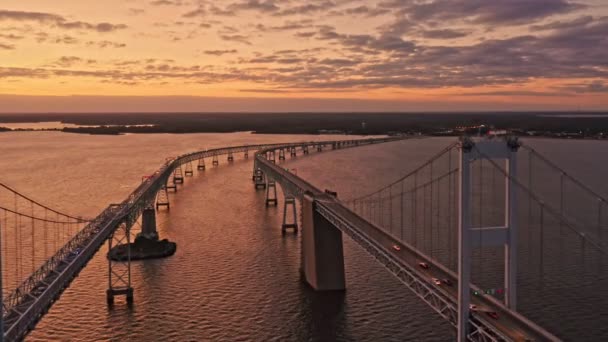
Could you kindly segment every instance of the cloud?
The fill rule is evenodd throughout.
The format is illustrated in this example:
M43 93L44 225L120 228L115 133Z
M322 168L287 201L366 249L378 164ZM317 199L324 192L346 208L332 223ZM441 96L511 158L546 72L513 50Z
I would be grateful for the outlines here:
M570 21L562 22L564 21L554 21L544 24L538 25L534 25L530 26L530 30L533 31L556 30L574 28L585 26L593 22L593 17L589 15L590 16L582 16Z
M228 34L220 34L220 38L223 40L236 42L248 45L252 45L252 44L248 39L248 37L242 35L236 34L232 35Z
M409 53L415 48L415 44L412 42L404 40L398 36L394 36L389 34L384 34L377 37L367 34L343 34L337 33L333 27L325 26L320 28L317 39L322 40L333 40L355 51L360 51L368 50L368 52L375 50L382 52L392 52Z
M0 50L14 50L15 48L15 46L11 44L8 44L0 43Z
M263 12L267 13L279 11L279 7L275 4L273 0L247 0L240 2L231 4L227 8L228 10L233 11L247 10Z
M321 12L325 12L337 6L333 1L320 1L317 3L308 3L304 5L299 5L285 8L279 11L276 11L273 15L277 16L300 15L307 15Z
M608 85L603 81L596 81L588 82L565 84L567 85L555 87L557 89L569 91L576 93L608 93Z
M21 40L25 38L24 36L12 34L4 34L0 33L0 38L6 39L9 40Z
M203 51L204 54L217 56L221 56L225 54L232 54L237 53L237 50L235 49L231 49L233 50L207 50Z
M406 2L394 0L384 4L384 6L406 13L411 20L419 22L432 20L437 21L465 20L475 24L494 25L517 25L524 24L558 14L568 13L585 8L585 5L566 0L535 0L531 1L523 0L437 0L426 2Z
M0 21L20 21L22 22L33 21L38 23L51 25L63 29L76 29L96 31L101 33L117 31L118 30L126 29L127 25L122 24L100 23L95 24L79 21L69 21L65 18L56 14L37 12L14 11L0 10Z
M62 56L52 64L55 65L62 67L70 67L74 65L82 62L83 60L82 58L74 56Z
M130 8L127 13L129 14L127 15L135 16L144 14L146 11L144 9L134 8Z
M560 92L553 92L531 91L519 90L513 91L501 90L503 91L498 91L476 92L461 93L460 96L472 96L476 97L481 96L509 96L540 97L548 97L561 96L568 95L568 93Z
M283 23L284 24L272 26L267 26L263 24L257 24L255 27L259 30L265 32L272 31L277 32L294 30L311 28L313 21L310 19L304 19L296 21L290 21L288 20Z
M293 35L299 38L309 38L315 36L317 32L312 31L310 32L297 32Z
M184 6L189 4L188 2L179 0L154 0L156 1L151 1L150 4L154 6Z
M182 15L182 17L187 18L203 17L207 15L208 12L207 11L204 7L200 7L196 9L188 12Z
M467 36L469 32L450 29L438 29L436 30L423 30L420 32L421 36L425 38L436 39L448 39L459 38Z
M383 15L391 13L390 9L378 7L373 8L365 5L361 5L361 6L343 9L344 10L332 10L329 14L333 16L353 16L358 15L356 16L374 17Z
M96 46L100 48L106 48L110 47L115 48L122 48L126 47L126 43L121 43L104 40L102 41L88 41L86 44L89 46Z

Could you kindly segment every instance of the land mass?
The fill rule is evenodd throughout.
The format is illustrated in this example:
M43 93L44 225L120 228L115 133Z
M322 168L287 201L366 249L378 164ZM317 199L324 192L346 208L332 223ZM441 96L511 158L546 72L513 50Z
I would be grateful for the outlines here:
M46 130L60 130L64 132L92 134L155 133L197 133L249 131L262 134L350 134L369 135L409 133L444 135L458 135L467 130L507 130L516 134L569 137L603 137L608 135L608 112L501 112L497 113L280 113L258 114L233 113L118 113L72 114L0 114L0 131L8 131L1 123L58 122L80 126Z

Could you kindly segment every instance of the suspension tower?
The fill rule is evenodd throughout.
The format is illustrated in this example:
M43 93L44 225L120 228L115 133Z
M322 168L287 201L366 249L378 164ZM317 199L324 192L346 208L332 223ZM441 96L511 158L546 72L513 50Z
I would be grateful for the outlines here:
M520 145L516 138L510 138L505 141L495 140L474 140L470 138L463 138L460 145L459 178L458 261L458 342L467 341L469 315L470 293L471 256L473 247L472 240L473 234L482 235L482 243L478 248L497 246L503 246L505 251L505 273L504 278L505 298L505 305L512 310L516 310L517 235L516 216L517 207L515 182L516 176L516 153ZM505 162L505 199L504 226L494 227L472 227L472 198L473 192L471 174L472 169L471 162L481 159L487 159Z

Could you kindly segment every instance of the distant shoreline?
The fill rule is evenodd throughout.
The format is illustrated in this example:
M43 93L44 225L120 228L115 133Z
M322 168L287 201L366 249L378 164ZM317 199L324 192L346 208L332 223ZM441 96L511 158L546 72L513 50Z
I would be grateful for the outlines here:
M28 115L0 114L0 131L59 131L69 133L104 135L168 133L173 134L198 133L218 133L251 132L255 134L333 134L378 135L413 134L455 136L492 131L506 131L516 135L577 139L585 138L604 139L608 136L608 112L574 112L558 112L442 113L278 113L255 114L233 113L197 113L153 114L149 113L101 114L32 114ZM17 127L11 130L3 125ZM46 128L43 123L54 124Z

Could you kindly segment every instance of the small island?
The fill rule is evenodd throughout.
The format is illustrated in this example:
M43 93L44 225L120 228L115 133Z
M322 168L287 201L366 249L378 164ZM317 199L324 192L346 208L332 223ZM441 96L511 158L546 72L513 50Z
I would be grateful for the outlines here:
M176 251L176 243L168 241L167 239L159 240L157 236L145 236L141 234L138 234L134 242L128 244L121 244L113 247L108 253L108 259L115 261L127 261L128 255L128 250L130 247L131 260L138 260L162 258L173 255Z

